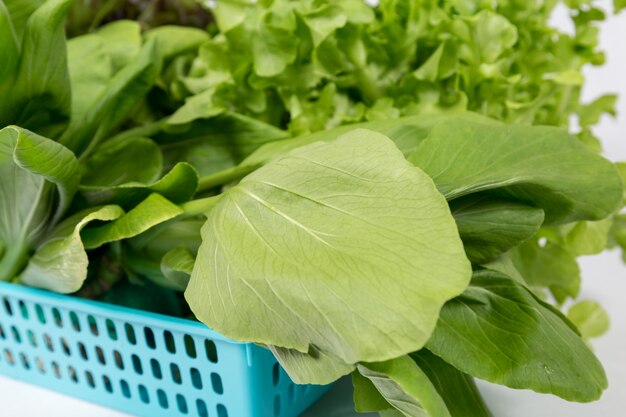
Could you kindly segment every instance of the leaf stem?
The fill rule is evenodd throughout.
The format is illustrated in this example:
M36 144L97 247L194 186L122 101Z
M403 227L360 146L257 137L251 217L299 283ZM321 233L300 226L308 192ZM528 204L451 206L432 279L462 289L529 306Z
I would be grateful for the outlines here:
M258 168L258 165L240 165L206 176L201 177L199 180L198 191L205 191L232 182L238 181Z
M28 253L29 249L25 239L17 244L7 247L3 257L0 260L0 281L11 281L18 275L27 263L29 258Z
M211 210L221 199L222 195L218 195L195 200L189 201L180 205L180 208L184 210L185 214L180 215L186 218L191 217L198 215L203 214Z

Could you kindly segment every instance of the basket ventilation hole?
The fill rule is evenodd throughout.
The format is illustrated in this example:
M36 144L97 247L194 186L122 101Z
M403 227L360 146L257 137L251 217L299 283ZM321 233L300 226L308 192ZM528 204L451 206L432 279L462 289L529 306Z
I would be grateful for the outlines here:
M68 368L68 373L70 377L70 378L74 383L78 383L78 376L74 367L70 366Z
M92 374L90 371L86 371L85 374L87 380L87 384L92 388L95 388L95 382Z
M67 357L71 355L71 352L68 341L63 337L61 337L60 340L63 351Z
M134 353L131 357L133 368L137 374L141 375L143 374L143 370L140 358L136 355Z
M70 318L70 322L72 327L76 332L80 332L81 330L80 322L78 317L76 313L74 312L70 312L69 316Z
M184 337L184 341L185 347L187 354L190 358L196 358L197 356L195 345L193 338L189 335L185 335Z
M41 324L46 324L46 319L45 314L43 309L39 304L35 304L35 312L38 319Z
M187 414L188 412L188 408L186 400L181 394L177 394L176 397L177 406L179 411L183 414Z
M281 402L280 395L276 395L274 399L274 416L276 417L280 416L281 410Z
M24 369L26 370L30 370L30 363L27 357L24 353L20 353L20 357L21 363Z
M159 389L157 391L157 396L158 402L161 407L161 408L166 409L169 407L167 396L165 392L163 390Z
M211 382L213 390L213 391L219 395L222 395L224 392L222 381L220 375L216 373L211 373Z
M38 345L35 334L30 330L28 330L27 333L27 338L31 346L36 348Z
M88 315L87 318L88 326L91 332L94 336L98 336L99 335L99 331L97 323L95 319L92 315Z
M102 378L103 384L105 389L108 393L112 393L113 391L113 387L110 379L108 376L104 375Z
M21 315L23 319L28 320L29 318L29 312L24 302L20 300L18 304Z
M7 349L4 349L4 355L6 360L10 365L14 365L15 363L15 361L13 355L11 351Z
M198 415L200 417L208 417L208 410L206 405L204 401L200 399L199 398L196 402L196 404Z
M138 388L139 396L142 402L146 404L149 404L150 401L148 392L145 386L143 385L139 385Z
M15 326L11 326L11 332L16 343L21 344L22 341L21 336L18 330Z
M150 364L151 362L151 368L153 376L157 379L161 380L162 378L162 373L160 365L156 359L151 359Z
M7 314L7 315L12 316L13 314L13 312L12 307L7 297L3 297L3 302L4 308Z
M272 370L272 380L273 386L277 387L280 379L280 367L278 363L275 363Z
M105 325L107 332L108 335L111 340L116 341L118 340L117 330L112 320L108 319L105 321Z
M45 374L46 372L45 364L41 357L36 357L35 361L37 368L38 369L40 373Z
M113 354L115 363L119 370L124 370L124 363L121 355L119 351L115 350L114 349Z
M106 365L106 360L105 355L102 348L98 346L95 348L96 358L97 358L99 363L103 365Z
M288 396L289 404L292 405L295 403L295 385L291 384L290 383L288 390Z
M57 308L53 308L52 311L53 320L57 327L62 328L63 326L63 321L60 312Z
M220 404L218 404L216 410L217 408L217 417L228 417L228 413L226 408L224 405Z
M125 329L126 336L129 343L135 346L137 342L135 333L134 329L130 324L126 323L124 327Z
M59 379L61 378L61 371L59 366L58 363L54 362L52 362L52 366L53 370L55 376Z
M169 331L165 331L164 334L164 340L167 351L173 354L176 353L176 348L174 338L171 332Z
M155 349L156 347L156 342L155 338L154 333L151 328L145 327L144 329L144 333L145 339L147 346L151 349Z
M178 384L182 384L182 378L179 367L175 364L173 362L170 366L170 369L173 381Z
M82 342L78 342L78 347L79 353L83 360L87 361L88 359L88 354L84 344Z
M205 347L207 358L210 362L215 363L219 362L218 361L218 357L217 350L216 346L214 342L210 340L205 340Z
M120 382L121 392L122 390L122 395L127 398L131 398L131 396L130 389L128 384L125 380L121 380Z
M51 338L48 334L44 334L43 339L46 347L50 352L54 352L54 346Z
M199 390L203 388L203 385L200 373L196 368L191 368L190 373L192 384L195 388Z
M1 324L0 325L0 339L5 340L3 339L7 339L6 338L4 331L4 330Z

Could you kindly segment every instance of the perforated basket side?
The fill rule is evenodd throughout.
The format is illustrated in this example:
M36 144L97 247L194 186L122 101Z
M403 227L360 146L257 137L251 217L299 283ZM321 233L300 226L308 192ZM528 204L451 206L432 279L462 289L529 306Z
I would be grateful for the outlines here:
M154 417L198 416L225 417L295 417L323 393L327 388L310 389L291 405L288 401L290 391L295 394L297 390L267 350L255 346L233 342L197 322L172 318L46 292L0 282L0 374L52 389L79 398L139 416Z
M265 349L253 349L250 353L254 365L251 371L252 384L255 388L252 393L252 403L258 405L253 416L258 417L296 417L308 408L328 390L331 386L305 385L299 385L295 384L269 351Z

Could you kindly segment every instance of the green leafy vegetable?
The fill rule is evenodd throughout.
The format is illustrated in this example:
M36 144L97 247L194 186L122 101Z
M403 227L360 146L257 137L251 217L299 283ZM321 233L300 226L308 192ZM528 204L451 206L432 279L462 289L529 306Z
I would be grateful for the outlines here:
M97 209L88 209L86 213L78 213L62 222L47 238L45 242L37 249L20 277L21 282L30 286L43 288L62 293L70 293L79 290L87 276L88 258L79 233L90 221L110 221L115 220L124 214L123 210L118 206L105 206Z
M3 98L0 102L0 128L12 124L16 124L44 135L57 135L66 124L69 118L70 102L69 78L67 72L67 63L65 47L64 18L72 0L52 0L44 2L21 2L27 5L20 5L14 0L0 6L0 22L4 21L3 27L0 31L0 49L3 53L3 68L0 72L0 94Z
M447 303L441 313L438 324L426 347L432 352L461 371L485 380L515 388L530 389L538 392L551 393L571 401L586 402L596 400L607 385L606 376L598 360L584 343L572 324L556 310L538 299L522 285L499 273L485 270L475 272L472 282L464 294Z
M577 220L599 220L613 213L622 203L617 191L623 188L614 166L606 160L591 153L562 129L547 127L533 127L531 136L527 126L510 126L452 120L435 126L426 140L425 139L408 159L432 177L438 188L449 200L475 193L489 191L494 195L514 199L541 207L545 213L545 222L549 224L569 222Z
M411 355L412 358L417 364L427 375L445 402L448 409L452 417L492 417L492 416L480 394L472 377L459 371L455 368L427 350L424 349Z
M386 400L406 417L452 417L443 399L422 369L408 356L405 356L386 362L359 365L358 370L364 377L368 378Z
M160 195L155 193L149 196L135 207L116 221L97 227L86 229L82 234L82 238L86 248L93 249L107 243L133 237L144 232L152 227L181 215L183 210Z
M47 234L61 218L71 201L78 187L78 162L71 152L58 143L17 127L6 127L0 131L0 208L2 214L0 224L0 238L6 247L4 255L0 261L0 276L4 280L14 278L27 263L29 253L41 238Z
M198 319L233 339L258 343L268 347L295 382L325 384L352 373L356 409L393 417L490 417L472 377L583 402L596 399L607 385L603 369L585 343L608 327L606 313L592 300L573 304L566 317L539 297L560 306L579 295L580 279L576 256L599 253L608 245L626 246L626 216L616 213L625 200L624 165L606 162L592 128L606 114L615 115L616 95L606 95L586 104L580 101L584 66L605 61L598 45L598 24L606 15L587 1L565 1L576 29L571 36L548 26L556 2L412 1L383 0L374 8L361 1L222 1L210 11L190 1L138 1L0 0L0 93L4 93L0 108L0 279L167 314L190 315L181 291ZM579 123L571 136L565 129L574 115ZM65 41L64 24L73 38Z
M329 144L314 144L300 148L263 167L223 194L221 201L209 214L203 230L203 239L186 297L196 316L213 328L236 340L251 340L307 353L312 345L350 364L362 361L382 361L420 349L429 337L442 304L460 292L468 284L469 266L447 205L428 177L408 163L389 139L372 131L356 130ZM240 302L249 307L242 312ZM294 376L299 369L290 369ZM370 340L366 346L359 341Z
M73 118L68 128L59 141L79 155L89 152L117 128L143 95L145 95L154 84L159 73L162 59L157 52L154 41L149 41L144 45L136 58L120 70L111 78L102 92L92 104L81 118Z

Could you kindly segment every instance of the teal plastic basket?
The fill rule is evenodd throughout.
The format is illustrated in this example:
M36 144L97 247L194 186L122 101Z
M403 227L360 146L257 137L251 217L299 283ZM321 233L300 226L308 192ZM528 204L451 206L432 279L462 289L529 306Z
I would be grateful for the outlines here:
M138 416L159 417L197 416L202 417L296 417L328 390L328 386L295 385L269 351L255 345L234 342L197 322L169 317L0 282L0 374Z

